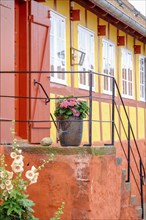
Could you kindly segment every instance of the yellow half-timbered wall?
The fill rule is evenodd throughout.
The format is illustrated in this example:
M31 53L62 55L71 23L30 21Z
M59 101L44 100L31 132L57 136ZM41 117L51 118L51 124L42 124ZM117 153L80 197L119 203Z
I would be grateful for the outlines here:
M66 23L66 70L78 71L79 65L71 66L70 63L71 58L70 53L70 48L73 47L78 49L78 24L88 29L94 33L94 64L95 62L94 71L97 72L102 73L103 66L102 57L102 40L105 39L110 42L114 44L115 48L115 78L118 84L119 88L122 94L122 63L121 58L122 48L129 50L132 54L132 66L133 88L133 97L130 99L124 98L124 102L131 122L132 122L133 129L136 139L146 141L146 102L140 101L140 78L139 61L140 55L146 56L146 45L142 42L129 35L121 30L117 29L117 27L110 24L82 6L74 2L73 3L72 8L80 10L80 21L71 21L70 16L70 0L48 0L45 4L49 6L50 10L54 10L65 17ZM111 121L111 104L105 99L98 99L93 101L93 119L102 121L104 122L93 122L93 143L111 141L111 124L106 121ZM94 77L95 85L94 94L111 98L109 94L104 95L103 86L103 76L99 79L98 75ZM115 115L115 123L120 133L121 138L124 140L126 139L122 126L119 121L117 112ZM106 25L106 36L98 36L97 31L98 25ZM125 36L126 41L124 46L117 46L117 35L121 36ZM83 143L84 142L88 141L88 127L87 123L84 123ZM120 104L119 104L118 108L123 119L123 123L126 127L127 122L123 108ZM74 74L74 80L73 87L77 89L79 88L79 81L78 74ZM141 45L141 54L134 54L134 45ZM51 136L54 141L56 140L56 131L54 126L52 124ZM68 75L67 80L67 87L71 87L71 77L72 76ZM54 98L58 95L63 95L56 91L56 92L51 93L51 98ZM54 99L51 103L51 112L53 113L55 107L55 103ZM118 137L115 133L115 140L118 141ZM83 89L80 91L83 93Z

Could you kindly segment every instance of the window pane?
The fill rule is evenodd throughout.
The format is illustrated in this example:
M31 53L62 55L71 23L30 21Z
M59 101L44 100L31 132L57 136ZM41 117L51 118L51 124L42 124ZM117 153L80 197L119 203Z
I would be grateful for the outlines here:
M114 76L114 66L115 62L114 49L114 44L111 43L111 42L104 40L103 41L103 73L110 76ZM112 92L112 78L108 77L104 77L104 90L110 92Z
M84 62L82 66L79 66L79 70L82 71L93 71L94 67L94 37L93 33L86 29L80 26L78 26L78 49L83 52L85 52L85 57ZM87 88L89 88L89 83L90 85L89 78L89 74L87 73L80 73L79 80L79 84L86 87ZM93 81L92 86L94 86L94 79L91 81ZM80 58L79 56L78 59Z
M108 90L108 77L104 77L104 90Z
M50 39L50 51L51 61L50 59L51 66L51 70L54 71L65 71L66 61L66 53L65 28L65 19L61 16L52 12L51 13L51 27L50 34L51 32ZM51 76L55 81L56 82L62 82L66 80L65 77L65 73L52 73Z
M142 57L140 59L140 99L144 101L146 100L146 67L144 61L144 59L146 58Z
M128 97L132 97L133 94L132 89L132 82L133 84L132 79L132 55L128 50L124 49L122 51L122 85L123 89L122 87L123 95L124 95Z

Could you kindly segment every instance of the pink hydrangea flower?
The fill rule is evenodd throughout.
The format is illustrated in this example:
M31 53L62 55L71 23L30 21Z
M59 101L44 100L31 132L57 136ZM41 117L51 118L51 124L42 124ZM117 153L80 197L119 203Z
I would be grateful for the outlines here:
M79 117L80 116L80 112L75 112L77 113L73 115Z
M69 101L69 106L76 106L78 104L74 101Z
M60 108L67 108L69 106L69 102L66 100L61 103L60 104Z
M73 113L73 115L78 117L80 114L80 112L79 112L74 108L71 109Z
M74 108L71 109L73 113L76 113L76 109Z

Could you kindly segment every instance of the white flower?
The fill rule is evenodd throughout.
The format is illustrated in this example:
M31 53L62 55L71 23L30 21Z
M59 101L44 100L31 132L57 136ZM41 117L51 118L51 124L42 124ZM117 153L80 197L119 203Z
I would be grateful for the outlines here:
M37 181L37 179L34 179L30 181L30 185L36 183Z
M24 157L21 155L16 155L15 160L13 160L17 163L21 163L22 162Z
M10 155L10 157L14 159L17 155L15 152L11 152Z
M3 171L0 172L0 177L3 178L5 177L5 172Z
M28 170L25 175L27 179L32 180L33 179L35 175L34 171L30 170Z
M9 180L12 179L13 175L13 172L11 172L7 171L7 175L9 175L7 177Z
M26 190L27 188L25 185L23 189Z
M19 148L18 153L21 154L22 152L21 148L20 150Z
M24 162L22 161L17 161L15 159L11 165L12 168L14 165L18 165L23 167L24 166Z
M24 169L22 168L24 167L16 163L15 162L12 166L11 164L12 170L16 173L24 172L23 171Z
M1 189L5 189L5 184L2 183L0 186Z
M35 173L34 178L30 180L30 185L36 183L38 179L39 173Z
M7 185L6 188L9 192L10 194L10 192L13 188L13 185L11 184L9 185Z
M6 180L5 183L6 186L11 185L11 180Z
M31 170L34 172L38 171L36 170L38 169L34 166L32 166Z
M4 196L8 195L7 194L7 190L4 190L2 194Z

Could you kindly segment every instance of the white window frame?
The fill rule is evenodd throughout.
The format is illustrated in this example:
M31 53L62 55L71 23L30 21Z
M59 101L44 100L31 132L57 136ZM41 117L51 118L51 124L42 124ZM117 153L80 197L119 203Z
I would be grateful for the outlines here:
M113 76L114 78L115 74L115 47L114 43L113 43L110 41L106 39L103 39L102 42L102 55L103 67L103 71L102 69L103 74L109 76ZM111 77L103 77L103 91L106 95L107 94L111 95L112 93L112 88L113 82L111 81L113 81ZM112 68L113 72L112 74L111 70ZM106 85L105 83L106 81Z
M122 62L122 67L121 65L122 71L121 70L122 74L122 96L125 98L133 99L133 91L135 90L133 90L134 82L133 73L132 56L132 52L124 48L121 50L122 54L121 58ZM123 69L125 69L125 74L123 73ZM124 90L124 89L126 89L126 95ZM131 73L127 72L130 71L131 71ZM132 93L131 95L130 93L131 93ZM131 88L131 91L130 90Z
M140 100L145 102L146 100L146 57L142 55L140 55L139 60L139 66L140 80ZM141 58L143 61L143 66L141 66ZM142 89L144 94L142 97Z
M78 49L83 52L85 53L85 58L83 63L81 67L80 65L78 68L79 71L89 71L94 72L95 60L94 52L95 48L94 32L80 25L78 25ZM89 90L89 73L80 73L78 76L79 88L87 90ZM92 89L95 90L95 78L93 73L92 84ZM84 77L85 84L82 84L81 82L81 78L83 79ZM90 43L92 44L89 44L89 37L90 39ZM85 37L82 37L83 36Z
M60 84L67 85L67 78L66 73L57 73L54 71L59 71L57 68L60 68L60 71L64 71L66 70L66 21L65 17L60 14L53 11L50 11L50 14L53 25L54 25L52 30L50 26L50 71L51 69L52 71L52 66L51 66L53 63L54 73L49 74L51 75L51 82L59 83ZM60 30L60 35L63 35L63 37L61 36L57 36L58 31L59 32L57 24L61 24L58 22L62 22L63 25L64 23L64 27L60 25L58 25L64 29L65 30ZM60 58L59 55L56 54L60 53L57 51L61 49L59 48L59 47L63 45L64 43L64 47L63 50L60 51L63 52L60 56L63 56L63 58ZM62 41L62 43L58 43L58 41ZM53 42L51 42L52 39Z

